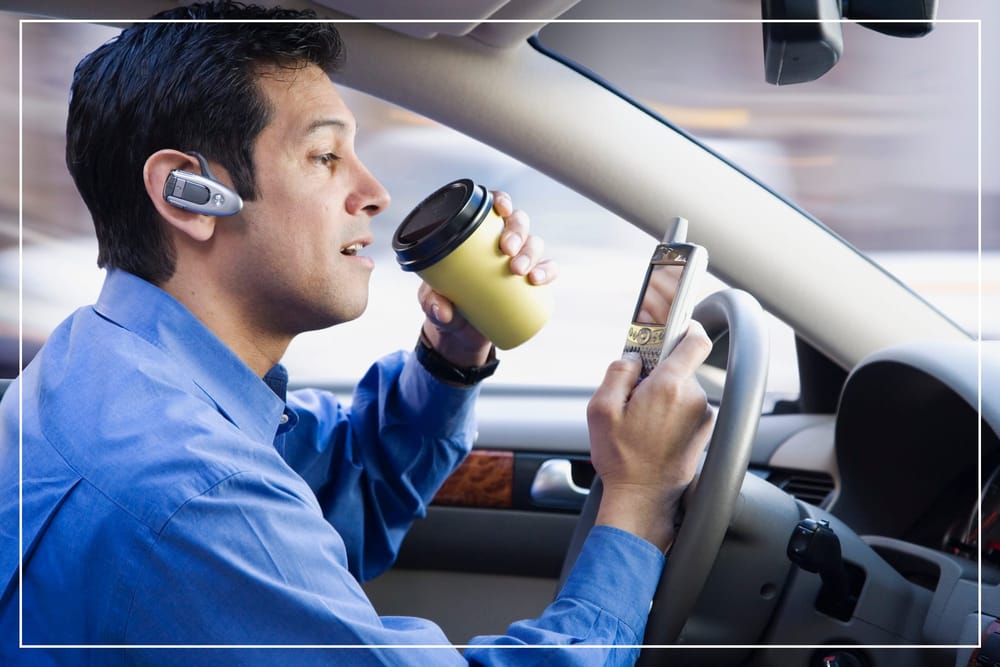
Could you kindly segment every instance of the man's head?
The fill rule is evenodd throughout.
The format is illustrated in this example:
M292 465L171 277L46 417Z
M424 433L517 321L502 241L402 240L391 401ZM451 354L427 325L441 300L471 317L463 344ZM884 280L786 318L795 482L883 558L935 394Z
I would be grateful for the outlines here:
M154 18L174 21L135 24L85 58L77 67L73 82L67 129L66 163L94 220L99 246L98 265L125 269L157 284L173 276L176 252L143 183L143 167L150 155L162 150L197 151L225 170L235 189L247 202L258 198L254 145L259 134L269 122L274 109L259 85L261 72L292 71L313 67L328 73L336 70L343 61L343 44L334 26L322 23L204 23L183 21L208 19L291 20L313 17L312 13L255 7L232 2L212 2L175 9Z

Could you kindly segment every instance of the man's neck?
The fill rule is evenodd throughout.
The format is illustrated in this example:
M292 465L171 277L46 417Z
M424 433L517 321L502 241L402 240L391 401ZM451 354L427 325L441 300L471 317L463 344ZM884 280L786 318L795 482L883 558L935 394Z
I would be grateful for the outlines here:
M253 309L245 307L229 295L219 292L213 281L187 280L179 273L159 286L182 304L259 376L263 377L282 358L293 337L266 330L247 313Z

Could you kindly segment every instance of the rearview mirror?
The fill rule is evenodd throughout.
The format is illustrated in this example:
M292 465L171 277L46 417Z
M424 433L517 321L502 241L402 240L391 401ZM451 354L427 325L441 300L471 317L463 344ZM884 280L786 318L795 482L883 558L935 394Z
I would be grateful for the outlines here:
M839 0L762 0L762 6L765 76L767 82L776 85L785 85L813 81L827 72L838 62L843 50L843 39L840 21L842 17Z
M857 20L859 25L886 34L899 37L919 37L931 32L937 8L937 0L761 0L765 77L768 84L783 85L813 81L828 72L838 61L843 51L842 18Z

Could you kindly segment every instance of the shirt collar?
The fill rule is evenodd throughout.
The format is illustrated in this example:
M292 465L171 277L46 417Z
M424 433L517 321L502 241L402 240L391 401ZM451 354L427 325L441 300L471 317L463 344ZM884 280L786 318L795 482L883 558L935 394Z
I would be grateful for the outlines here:
M279 364L268 375L269 381L263 380L183 305L161 289L134 275L121 270L110 269L95 307L98 314L137 335L174 358L178 365L178 371L187 375L215 404L219 411L242 431L257 440L269 443L273 442L285 404L284 389L287 385L287 374Z
M283 414L279 417L279 423L277 431L278 436L291 430L297 425L298 417L294 411L287 407L287 400L288 374L286 369L281 364L277 364L269 370L263 379L264 383L286 404Z

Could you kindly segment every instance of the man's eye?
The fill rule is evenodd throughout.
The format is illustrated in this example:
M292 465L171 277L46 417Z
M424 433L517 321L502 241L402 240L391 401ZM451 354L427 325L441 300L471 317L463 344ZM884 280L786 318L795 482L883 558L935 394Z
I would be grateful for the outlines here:
M317 157L316 160L321 164L325 166L333 163L339 160L339 158L337 155L330 153L326 153Z

